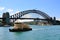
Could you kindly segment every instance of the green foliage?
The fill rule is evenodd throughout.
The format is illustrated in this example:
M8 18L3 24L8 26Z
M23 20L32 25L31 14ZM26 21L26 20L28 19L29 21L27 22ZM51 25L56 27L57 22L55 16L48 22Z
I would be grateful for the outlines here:
M36 22L32 21L33 22L23 22L30 25L36 25Z

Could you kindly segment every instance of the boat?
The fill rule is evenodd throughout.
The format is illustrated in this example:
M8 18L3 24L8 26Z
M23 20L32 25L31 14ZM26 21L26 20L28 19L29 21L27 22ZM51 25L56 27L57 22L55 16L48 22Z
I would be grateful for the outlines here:
M10 32L20 32L29 31L33 29L31 28L24 28L22 29L9 29Z
M16 20L14 23L14 27L11 29L8 30L11 32L18 32L29 31L33 29L31 28L26 24L22 22L19 20L20 21Z

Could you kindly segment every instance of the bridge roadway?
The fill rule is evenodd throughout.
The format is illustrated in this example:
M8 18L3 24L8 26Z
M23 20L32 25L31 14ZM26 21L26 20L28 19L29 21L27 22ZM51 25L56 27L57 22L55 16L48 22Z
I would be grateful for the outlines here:
M35 18L8 18L11 19L29 19L38 20L42 20L51 21L51 19L47 19ZM1 19L7 19L5 18L0 18Z

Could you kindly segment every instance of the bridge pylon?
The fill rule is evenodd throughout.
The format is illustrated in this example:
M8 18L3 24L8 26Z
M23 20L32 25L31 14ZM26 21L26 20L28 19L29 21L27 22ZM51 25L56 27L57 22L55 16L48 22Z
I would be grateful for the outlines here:
M10 22L9 15L10 17L9 12L5 12L7 13L3 13L2 17L3 19L2 18L2 23L3 25L7 25L11 23Z

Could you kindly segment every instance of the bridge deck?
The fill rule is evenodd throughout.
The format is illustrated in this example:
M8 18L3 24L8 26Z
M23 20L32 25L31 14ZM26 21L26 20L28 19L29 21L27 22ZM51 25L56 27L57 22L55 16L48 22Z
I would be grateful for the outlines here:
M47 19L35 18L8 18L11 19L28 19L39 20L49 20L51 19ZM1 19L6 19L4 18L0 18Z

